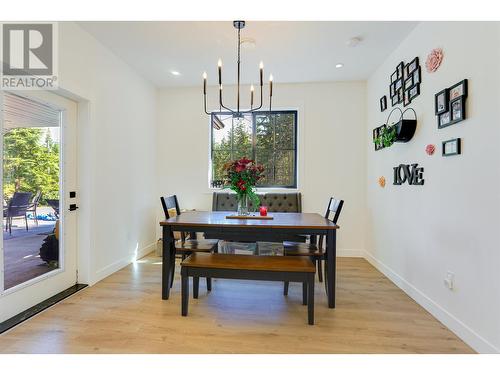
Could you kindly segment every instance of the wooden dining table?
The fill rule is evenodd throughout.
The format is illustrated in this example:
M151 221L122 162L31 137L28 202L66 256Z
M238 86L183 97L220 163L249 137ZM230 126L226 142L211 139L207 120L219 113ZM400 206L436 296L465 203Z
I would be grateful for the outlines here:
M173 236L174 231L205 233L207 238L216 238L221 240L254 242L258 241L277 242L290 241L301 235L317 236L322 235L326 237L326 263L325 272L327 276L325 281L329 308L335 308L336 260L336 231L339 227L335 223L316 213L270 213L272 220L256 219L235 219L226 217L235 214L234 212L214 211L188 211L164 221L160 222L163 233L162 289L162 299L169 299L171 280L174 276L173 272L175 259L175 240Z

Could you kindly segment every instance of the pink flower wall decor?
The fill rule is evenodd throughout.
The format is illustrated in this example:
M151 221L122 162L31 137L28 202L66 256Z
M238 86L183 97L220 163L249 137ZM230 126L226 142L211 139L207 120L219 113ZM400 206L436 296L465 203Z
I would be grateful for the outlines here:
M435 151L435 146L433 144L429 144L427 145L425 150L428 155L433 155L433 154Z
M426 63L425 64L427 72L431 73L437 71L442 61L443 57L443 52L441 48L436 48L431 51L427 57Z

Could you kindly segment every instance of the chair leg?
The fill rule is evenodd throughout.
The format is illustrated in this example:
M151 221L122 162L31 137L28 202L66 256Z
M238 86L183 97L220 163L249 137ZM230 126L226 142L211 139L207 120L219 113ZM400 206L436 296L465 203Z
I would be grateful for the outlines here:
M212 279L210 278L206 278L206 283L207 291L211 291L212 289Z
M193 297L194 299L198 299L199 291L199 277L195 276L193 278Z
M322 261L321 257L318 257L317 260L317 270L319 282L323 282L323 273L322 268L323 270Z
M34 210L34 214L35 222L36 226L38 226L37 214L36 207Z
M9 234L11 234L12 224L12 217L10 217L9 220Z
M187 316L188 312L189 290L187 271L186 273L185 270L181 270L181 312L182 316Z
M171 277L170 288L172 288L174 279L175 277L175 261L176 263L175 256L175 250L174 252L171 259Z
M308 283L304 282L302 283L303 289L303 305L307 305L308 290Z
M27 214L23 215L25 216L25 219L26 231L28 231L28 223Z
M308 304L307 302L308 308L308 324L310 325L314 325L314 275L312 275L307 279L309 279L307 284L308 286L308 293L307 291L308 297Z
M289 282L287 281L285 282L284 283L284 295L287 296L288 294L289 286Z

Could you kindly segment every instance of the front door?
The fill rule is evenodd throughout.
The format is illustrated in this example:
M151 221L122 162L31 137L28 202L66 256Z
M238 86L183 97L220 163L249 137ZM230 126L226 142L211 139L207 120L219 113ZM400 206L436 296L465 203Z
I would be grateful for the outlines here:
M78 196L76 146L77 103L53 93L39 91L17 92L0 94L1 119L1 147L2 163L1 186L4 206L3 229L0 252L0 322L5 320L68 288L77 282L77 213L76 209Z

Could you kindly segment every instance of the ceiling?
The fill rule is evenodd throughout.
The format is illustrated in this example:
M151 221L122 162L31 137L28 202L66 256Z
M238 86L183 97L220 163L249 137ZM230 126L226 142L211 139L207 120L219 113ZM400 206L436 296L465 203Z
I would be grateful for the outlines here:
M265 81L272 72L276 83L365 80L416 26L417 22L381 22L377 21L361 22L272 22L256 21L247 23L241 34L242 38L252 38L255 42L254 46L243 43L241 53L242 83L258 83L258 64L262 60L265 66ZM202 72L207 71L209 84L216 84L217 62L220 57L223 62L223 84L236 84L236 61L237 33L230 22L170 22L80 22L79 25L110 49L144 77L159 87L193 86L202 84ZM360 38L361 42L355 47L348 46L347 41L354 37ZM334 68L337 63L345 64L342 68ZM181 74L175 77L170 71L177 71Z

